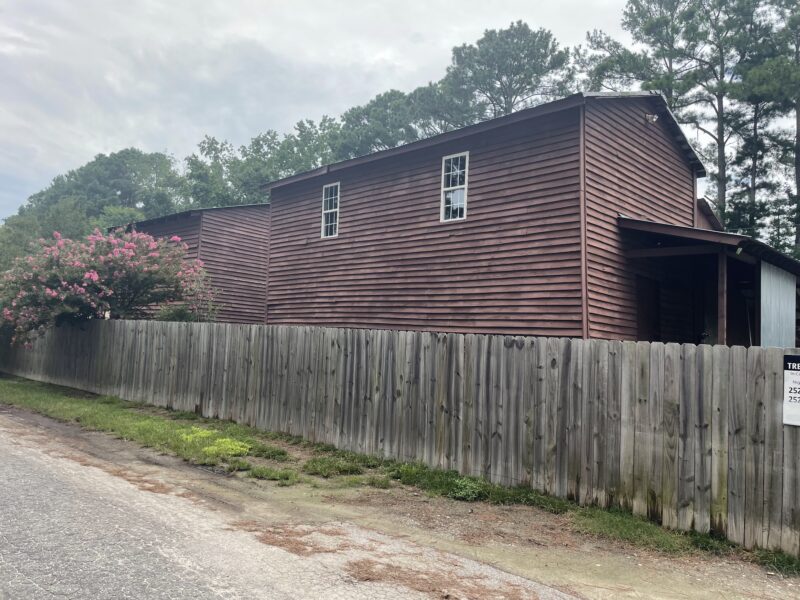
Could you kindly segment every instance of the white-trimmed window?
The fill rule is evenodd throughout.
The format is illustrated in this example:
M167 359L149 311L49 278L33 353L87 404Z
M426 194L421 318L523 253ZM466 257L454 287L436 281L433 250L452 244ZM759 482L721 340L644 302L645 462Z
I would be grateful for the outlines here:
M444 222L462 220L466 219L467 213L467 193L469 152L464 152L443 157L442 162L442 184L441 199L440 220Z
M338 236L340 183L335 183L323 186L322 203L321 238L327 238Z

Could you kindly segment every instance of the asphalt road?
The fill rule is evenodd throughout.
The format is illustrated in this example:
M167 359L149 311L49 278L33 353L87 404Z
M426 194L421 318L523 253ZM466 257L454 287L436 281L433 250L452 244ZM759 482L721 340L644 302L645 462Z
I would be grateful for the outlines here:
M443 596L433 592L454 581L470 581L465 593L446 597L568 598L554 589L508 574L481 563L430 552L401 540L344 525L340 531L306 529L301 535L345 539L329 549L293 544L297 538L281 539L281 530L253 535L258 526L237 526L231 511L209 506L171 488L133 478L129 472L114 466L115 455L102 458L107 464L92 463L78 450L0 410L0 600L67 598L115 599L296 598L426 598ZM441 563L443 570L416 575L415 568L426 569ZM418 585L423 576L432 589ZM385 570L375 559L390 567Z

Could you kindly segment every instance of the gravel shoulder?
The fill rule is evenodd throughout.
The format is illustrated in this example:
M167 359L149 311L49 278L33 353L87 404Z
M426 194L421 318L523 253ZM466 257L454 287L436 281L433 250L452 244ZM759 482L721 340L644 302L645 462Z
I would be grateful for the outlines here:
M772 575L757 566L734 559L666 556L591 538L564 528L563 517L522 506L508 507L431 498L411 488L374 489L302 485L289 487L213 472L112 437L7 406L0 410L0 537L0 598L35 598L52 596L112 598L144 597L159 598L397 598L800 598L800 581ZM86 595L86 586L98 586Z

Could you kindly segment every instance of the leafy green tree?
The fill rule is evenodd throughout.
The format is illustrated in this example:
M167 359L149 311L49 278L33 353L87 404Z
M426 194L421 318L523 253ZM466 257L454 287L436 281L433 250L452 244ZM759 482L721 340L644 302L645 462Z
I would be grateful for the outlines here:
M800 257L800 7L795 0L772 0L771 7L775 31L771 38L775 45L773 55L751 69L749 76L749 84L760 94L776 103L783 115L791 118L792 122L791 132L784 141L784 164L790 165L792 185L787 191L787 199L782 204L794 229L793 252Z
M342 115L341 138L339 148L339 155L346 158L361 156L414 141L419 137L413 125L413 115L411 103L405 93L395 90L391 90L377 96L365 105L351 108Z
M213 137L207 135L199 144L197 153L192 154L185 159L186 169L185 173L187 194L192 207L202 208L237 205L245 203L240 190L236 188L231 177L231 172L236 156L236 152L233 146L227 141L220 141Z
M420 138L428 137L470 125L480 121L486 110L485 105L475 101L474 96L462 87L454 86L451 79L445 78L437 82L431 82L414 90L408 97L411 109L412 123Z
M0 269L8 268L15 257L25 254L36 239L49 237L54 230L73 238L89 234L94 226L105 222L111 207L116 207L146 219L177 211L183 204L183 179L176 169L172 158L162 153L145 153L137 149L129 148L108 155L100 154L83 166L55 178L47 188L31 196L20 208L17 214L8 218L0 229Z
M140 209L148 218L170 212L181 202L180 177L171 158L161 153L145 153L135 148L128 148L108 155L100 154L84 166L57 177L46 189L31 196L23 208L40 214L69 197L78 201L89 218L99 215L106 206L113 205Z
M661 92L672 110L678 112L685 107L684 97L692 86L691 74L695 67L694 61L687 55L685 38L694 0L629 0L624 10L622 25L640 49L636 50L628 48L601 31L596 30L587 34L588 49L580 49L578 61L586 76L589 89L596 90L609 89L615 91L625 90L634 87Z
M135 222L145 220L146 216L142 211L136 208L117 206L108 206L103 209L100 215L92 220L91 225L94 229L98 229L104 231L117 227L122 227Z
M505 29L487 30L475 44L464 44L453 49L452 60L445 79L453 89L460 89L472 96L476 105L485 107L485 117L490 118L509 114L520 109L565 95L574 88L574 74L571 68L569 49L560 47L552 32L543 28L532 30L525 22L517 21Z
M716 207L724 225L728 220L729 153L730 142L735 133L735 127L738 117L731 109L731 90L741 73L740 65L753 59L753 53L762 47L761 43L762 29L765 25L762 16L763 0L694 0L689 11L688 24L684 32L687 58L696 66L691 72L691 82L694 87L687 99L693 109L684 113L690 122L712 140L715 152L711 157L715 170L711 176L716 189Z
M274 173L273 178L280 178L300 172L317 168L323 165L342 160L348 156L342 148L342 140L344 125L327 116L323 116L319 122L308 120L301 121L296 124L293 133L285 136L269 163Z

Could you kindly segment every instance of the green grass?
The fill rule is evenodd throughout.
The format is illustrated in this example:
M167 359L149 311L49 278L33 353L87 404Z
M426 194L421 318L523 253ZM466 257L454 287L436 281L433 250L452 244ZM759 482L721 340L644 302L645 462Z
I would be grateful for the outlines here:
M235 458L228 461L226 465L226 469L228 472L247 471L251 470L253 468L251 464L247 461L243 459L239 458Z
M249 469L248 476L252 478L276 481L284 485L291 485L298 482L299 478L297 472L291 469L277 469L266 466L256 466Z
M0 401L29 409L64 422L75 422L86 428L110 433L122 439L134 441L141 445L176 455L194 464L209 465L231 464L241 457L248 456L266 457L275 460L288 460L288 454L283 449L265 444L254 438L252 430L219 422L212 424L196 418L187 423L182 421L185 415L196 417L193 413L174 413L175 419L147 413L141 405L108 397L90 397L64 389L19 379L1 378L0 383Z
M363 468L357 462L336 456L319 456L310 459L303 465L302 470L306 474L319 476L325 478L329 478L344 475L358 475L363 473Z
M800 576L800 558L794 557L781 551L755 549L752 553L753 561L768 570L776 572L786 576Z
M379 489L388 489L392 486L391 479L385 475L371 474L365 475L351 475L341 476L336 479L336 487L345 488L373 487Z
M311 442L286 434L263 432L244 425L200 417L194 413L154 408L113 398L93 396L72 390L16 378L0 377L0 402L25 408L64 422L75 422L86 428L106 432L160 451L174 454L196 464L219 465L229 472L245 471L252 478L274 481L281 485L290 485L303 481L316 485L311 478L301 478L298 469L308 475L334 480L339 487L361 487L390 488L392 479L434 495L460 501L526 505L565 516L570 527L585 534L608 540L615 540L668 554L701 553L736 556L787 576L800 576L800 559L779 551L754 550L748 551L728 541L712 535L672 531L623 511L581 507L570 501L552 497L524 486L504 487L476 477L463 476L456 472L430 468L420 463L404 463L337 449L330 445ZM266 441L276 442L314 452L312 458L291 468L280 468L250 463L249 457L278 462L298 461L288 451Z
M619 510L605 510L594 508L586 508L575 511L571 521L578 531L601 537L630 543L638 546L671 554L688 552L692 550L692 544L689 537L663 528L658 525Z
M555 514L559 514L575 509L576 505L568 501L543 494L525 486L513 487L506 487L491 483L481 478L460 475L457 471L445 471L428 467L420 463L399 463L389 468L388 475L404 484L417 487L431 494L469 502L484 501L496 504L522 504L539 508Z

